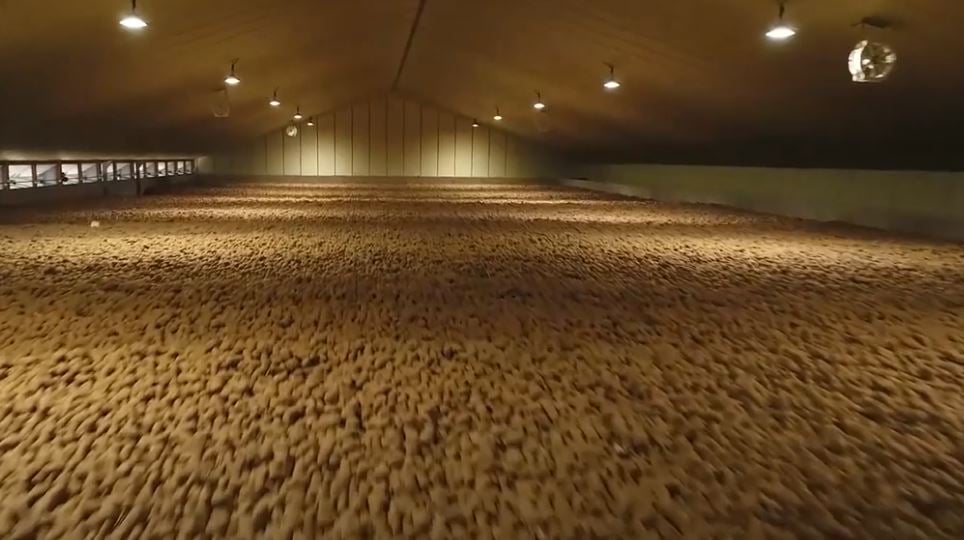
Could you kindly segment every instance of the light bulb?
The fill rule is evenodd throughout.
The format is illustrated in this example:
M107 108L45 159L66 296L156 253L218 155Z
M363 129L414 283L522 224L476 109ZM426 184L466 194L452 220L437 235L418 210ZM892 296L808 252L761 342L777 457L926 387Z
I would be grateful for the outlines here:
M496 114L493 118L494 121L499 121L503 120L503 119L502 115L498 114Z
M780 41L788 39L796 35L796 31L792 28L784 24L779 24L767 32L766 36L772 40L776 40Z
M603 85L605 89L610 90L614 90L619 88L621 84L615 77L615 68L613 64L609 63L604 64L609 67L609 74L605 81Z
M236 65L239 59L234 59L231 64L231 68L230 73L224 80L225 83L230 86L234 86L239 85L241 81L236 75Z
M278 99L274 98L270 101L269 100L269 105L273 107L278 107L282 104L281 103Z
M537 110L542 110L546 108L546 104L541 101L538 101L533 104L533 108Z
M147 27L148 26L147 22L132 12L131 14L127 16L120 20L120 25L127 29L134 30L139 30Z
M137 15L136 10L136 0L132 0L131 5L131 12L120 21L120 25L126 29L135 30L139 30L147 27L148 26L147 22Z
M796 34L796 30L784 23L784 18L786 10L786 6L784 2L781 2L779 6L778 23L766 33L767 37L772 40L782 41L791 38Z

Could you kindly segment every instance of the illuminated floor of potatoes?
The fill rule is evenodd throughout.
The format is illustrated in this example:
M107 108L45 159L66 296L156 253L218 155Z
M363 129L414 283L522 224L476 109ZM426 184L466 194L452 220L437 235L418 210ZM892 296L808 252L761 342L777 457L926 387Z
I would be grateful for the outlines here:
M695 538L708 537L961 538L964 534L964 246L707 207L655 203L557 187L466 182L462 183L262 184L204 187L136 199L113 199L60 209L6 211L0 218L0 532L10 538L106 537L187 538Z

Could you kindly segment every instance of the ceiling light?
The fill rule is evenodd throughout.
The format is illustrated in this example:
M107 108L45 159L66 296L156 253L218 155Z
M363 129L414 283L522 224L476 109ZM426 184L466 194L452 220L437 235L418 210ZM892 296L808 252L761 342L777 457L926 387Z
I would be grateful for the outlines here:
M241 80L237 77L236 72L236 65L239 59L233 59L231 66L231 72L224 80L225 83L231 86L235 86L240 84Z
M605 81L603 85L605 89L610 90L614 90L620 88L621 84L614 76L614 65L608 63L604 65L609 66L610 72L608 77Z
M781 41L786 40L796 35L796 30L784 22L785 8L785 3L781 1L779 8L779 17L777 22L766 34L767 37L772 40Z
M478 128L480 125L478 121L474 119L473 118L472 127L474 128Z
M281 103L277 96L278 91L276 89L273 94L273 98L269 101L269 105L273 107L280 107Z
M298 106L296 110L296 112L293 117L294 120L300 120L304 117L303 116L300 112L300 106Z
M147 22L137 15L136 10L136 0L132 0L131 4L132 4L131 12L126 16L120 20L120 25L127 29L134 30L139 30L147 27L148 26Z
M537 110L541 111L546 109L546 105L542 99L541 94L538 90L536 93L537 99L533 104L533 108Z
M307 126L312 127L316 124L315 123L313 119L313 117L309 117L308 121L307 122Z
M496 112L494 116L493 115L493 120L498 122L503 120L503 116L502 116L498 107L496 107Z

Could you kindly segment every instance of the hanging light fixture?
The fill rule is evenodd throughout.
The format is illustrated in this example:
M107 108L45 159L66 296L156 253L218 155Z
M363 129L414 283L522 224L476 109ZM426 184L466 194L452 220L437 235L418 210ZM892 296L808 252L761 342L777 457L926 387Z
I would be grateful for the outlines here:
M306 124L309 127L314 127L315 125L315 123L313 117L309 117L309 118Z
M500 112L499 107L496 107L496 111L494 117L493 115L493 120L498 122L503 120L503 117Z
M475 119L473 119L472 126L473 128L477 128L480 126L479 122Z
M796 30L784 22L784 17L786 9L785 2L781 1L779 5L779 15L777 23L766 33L766 37L772 40L779 41L784 41L796 35Z
M608 66L610 71L608 76L603 85L606 90L613 90L617 89L621 87L621 83L615 78L614 73L614 65L610 63L605 63L606 66Z
M280 107L281 103L279 99L278 98L278 90L276 89L275 88L272 99L268 102L271 107Z
M232 60L230 73L224 80L225 83L230 86L235 86L240 84L241 80L237 77L236 72L236 65L239 59Z
M296 112L293 117L294 120L299 121L303 118L303 116L300 111L300 106L296 107Z
M131 10L129 14L120 20L120 25L125 28L131 30L140 30L147 27L148 23L137 14L136 4L137 0L131 0Z
M883 43L862 39L853 49L848 58L848 67L853 81L859 83L879 83L885 81L892 73L897 61L897 54L891 46ZM856 24L865 30L868 26L878 29L886 29L889 25L885 20L874 17L867 17Z
M547 106L543 100L539 91L536 91L536 95L537 99L533 104L533 108L539 111L545 110Z

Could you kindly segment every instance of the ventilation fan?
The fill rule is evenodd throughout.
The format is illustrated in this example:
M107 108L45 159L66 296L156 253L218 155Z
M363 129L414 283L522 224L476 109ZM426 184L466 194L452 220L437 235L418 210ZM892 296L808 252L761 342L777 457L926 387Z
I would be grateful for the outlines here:
M848 67L854 82L861 83L877 83L882 82L890 76L897 62L897 55L891 46L883 43L862 39L852 50L848 59ZM853 24L866 32L868 28L875 30L884 30L891 27L891 22L883 17L875 16L868 16Z
M230 116L230 110L231 110L229 97L226 89L221 89L212 94L211 111L214 117L219 118L225 118Z
M848 63L853 82L864 83L877 83L882 82L890 76L897 62L897 55L891 47L886 44L864 40L857 44L850 54Z

